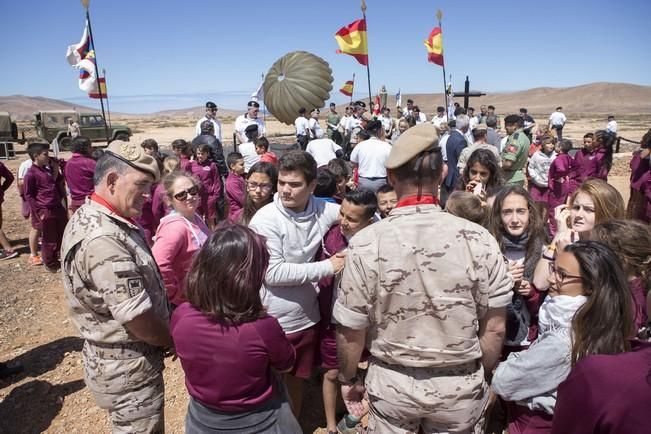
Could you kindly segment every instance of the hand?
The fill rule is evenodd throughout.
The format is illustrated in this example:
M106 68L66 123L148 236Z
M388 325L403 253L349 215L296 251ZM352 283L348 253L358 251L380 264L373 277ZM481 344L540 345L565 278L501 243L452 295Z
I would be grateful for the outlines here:
M533 288L530 283L529 281L523 280L520 283L520 284L516 290L518 294L522 295L524 297L528 297L532 294L533 290Z
M342 398L349 413L356 417L361 418L365 413L365 408L362 402L366 390L363 384L357 383L350 385L342 385L341 390Z
M554 241L555 243L557 253L563 251L566 246L569 245L578 240L578 234L568 229L557 234Z
M521 282L523 277L524 268L524 266L525 265L514 262L509 261L509 270L517 288Z
M345 252L340 252L336 254L330 258L329 259L333 267L334 273L338 273L343 269L345 260L346 252L344 251Z
M470 180L466 186L465 191L468 192L473 192L475 187L476 186L478 181L474 180Z
M557 225L558 231L559 232L567 231L568 229L567 222L570 216L570 211L566 204L561 204L555 208L554 214Z

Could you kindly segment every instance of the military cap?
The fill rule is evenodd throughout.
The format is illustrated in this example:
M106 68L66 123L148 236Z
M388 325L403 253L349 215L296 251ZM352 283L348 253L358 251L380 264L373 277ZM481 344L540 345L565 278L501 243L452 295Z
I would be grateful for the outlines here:
M207 101L205 105L207 109L216 109L217 107L215 103L211 101Z
M366 108L366 104L362 101L356 101L354 104L355 108L356 107Z
M143 148L137 145L133 142L127 142L119 140L113 140L104 153L106 153L124 162L130 166L140 171L152 174L156 183L160 178L160 174L157 160L146 154Z
M249 125L244 129L245 134L253 133L254 132L258 132L258 127L257 123L254 123Z
M436 128L430 123L423 123L408 129L400 136L393 145L389 155L385 163L385 167L389 169L395 169L402 166L428 149L438 147L438 143L439 139Z
M487 131L487 125L482 123L475 125L472 129L472 131L479 131L484 130L482 131Z
M259 108L260 106L258 102L252 100L248 102L247 107L251 108L252 107Z

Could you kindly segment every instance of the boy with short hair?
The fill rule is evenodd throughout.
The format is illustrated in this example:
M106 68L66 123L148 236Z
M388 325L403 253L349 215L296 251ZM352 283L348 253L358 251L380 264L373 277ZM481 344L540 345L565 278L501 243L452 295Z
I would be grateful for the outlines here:
M201 215L208 226L212 229L216 228L217 220L217 206L222 192L221 176L215 162L210 158L211 154L211 147L206 144L197 146L195 160L191 160L190 173L201 182L202 187L200 193L201 202L197 212Z
M0 161L0 179L5 179L0 186L0 244L2 248L0 251L0 260L5 259L9 259L17 256L19 254L14 251L5 234L2 228L3 217L2 210L2 204L4 200L4 194L9 188L14 181L14 177L10 170Z
M29 219L31 214L30 208L24 193L24 179L27 173L33 164L33 159L30 151L36 142L28 144L26 151L29 157L21 163L17 172L17 189L22 202L21 213L24 219ZM40 232L31 227L28 237L28 242L30 251L30 255L28 261L30 265L42 265L42 260L38 254L38 241L40 236Z
M65 178L70 194L70 200L69 209L71 215L94 193L94 184L93 180L96 163L91 157L92 144L88 138L81 136L77 136L72 141L72 156L66 164Z
M379 188L376 194L379 215L383 219L387 217L391 211L396 206L398 202L397 195L394 189L391 185L387 183Z
M260 156L260 162L267 162L273 164L277 169L278 165L278 158L274 153L269 151L269 140L265 137L258 137L255 141L255 148L256 154Z
M335 175L337 187L337 193L333 196L337 203L341 203L348 189L350 174L346 161L342 158L337 158L329 161L327 165L327 168L331 173Z
M230 152L227 157L227 164L230 171L225 182L225 186L226 196L229 208L229 221L234 221L235 216L239 215L239 210L243 208L246 201L246 181L244 177L245 173L244 164L244 160L242 154L238 152Z
M49 156L49 145L44 143L35 143L29 151L34 163L24 178L24 187L25 197L29 204L31 213L32 228L42 233L42 260L48 271L55 272L60 269L59 255L63 234L67 221L67 213L62 203L63 197L63 179L58 162Z

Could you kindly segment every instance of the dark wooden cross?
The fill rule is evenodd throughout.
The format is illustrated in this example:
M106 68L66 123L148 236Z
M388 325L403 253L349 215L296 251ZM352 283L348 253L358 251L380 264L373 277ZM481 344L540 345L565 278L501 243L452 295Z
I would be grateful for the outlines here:
M467 75L466 77L464 89L464 92L453 92L452 95L454 97L464 97L464 108L467 110L469 106L469 101L470 97L479 97L484 96L487 94L480 91L470 91L470 85L469 78Z

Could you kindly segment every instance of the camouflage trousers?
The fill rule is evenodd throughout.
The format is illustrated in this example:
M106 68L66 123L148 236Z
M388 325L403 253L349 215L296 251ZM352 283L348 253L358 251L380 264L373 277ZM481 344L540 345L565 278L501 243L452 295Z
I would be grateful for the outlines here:
M389 365L372 358L365 381L370 406L368 433L406 434L418 433L421 428L423 433L483 433L483 419L489 396L487 383L485 382L483 369L479 361L452 367L438 368L418 368Z
M109 349L99 349L86 342L82 351L82 356L85 369L85 381L99 407L108 411L114 434L133 433L164 433L164 392L162 352L154 350L148 353Z

